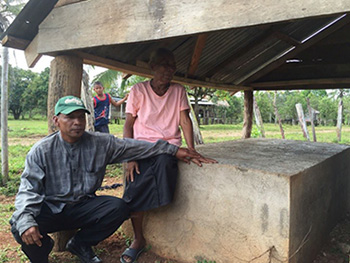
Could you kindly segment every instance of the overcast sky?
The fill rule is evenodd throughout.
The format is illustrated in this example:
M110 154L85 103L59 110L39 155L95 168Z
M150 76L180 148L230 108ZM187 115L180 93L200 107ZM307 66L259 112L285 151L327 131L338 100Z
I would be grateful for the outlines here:
M46 67L50 67L50 63L53 59L53 57L47 56L42 56L35 66L36 67L30 68L28 68L25 58L24 51L12 49L13 48L9 48L9 53L10 63L12 66L19 67L26 70L31 70L38 73L42 72ZM106 68L98 67L93 68L91 67L84 67L88 72L90 78L90 82L93 79L95 75L106 70Z

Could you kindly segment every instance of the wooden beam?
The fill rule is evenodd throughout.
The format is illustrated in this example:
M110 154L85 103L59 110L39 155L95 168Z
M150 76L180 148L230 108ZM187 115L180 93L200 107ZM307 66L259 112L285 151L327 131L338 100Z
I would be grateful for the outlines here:
M125 73L135 75L151 78L154 76L149 68L139 67L123 63L113 60L100 57L86 53L78 51L74 51L73 54L82 58L84 64L87 64L104 67ZM195 86L211 88L225 90L229 91L252 90L252 87L231 85L219 83L211 83L204 81L187 78L182 77L174 75L173 82L179 83L183 85Z
M309 89L320 89L343 88L350 88L350 78L336 78L332 79L314 79L300 80L278 81L268 82L264 82L250 83L254 90L291 90L298 89L302 90Z
M122 76L123 79L126 80L132 76L132 74L125 74L125 72Z
M273 36L293 46L298 46L302 44L299 40L297 40L290 36L281 32L276 30L276 31L273 32Z
M290 50L284 54L280 54L273 60L265 64L259 69L247 76L245 76L238 81L239 84L244 84L248 85L256 80L272 71L285 63L286 60L295 57L297 54L313 45L326 37L332 33L346 25L350 23L350 15L345 15L337 19L331 24L327 27L322 29L319 33L309 39L302 44Z
M42 55L37 53L38 37L38 35L36 35L36 36L33 40L28 46L25 50L25 56L28 67L30 68L34 67L41 57Z
M118 0L95 0L91 1L82 1L69 5L69 8L54 8L39 27L39 53L44 53L100 46L162 39L179 36L195 34L226 29L244 27L262 24L268 24L290 20L350 12L350 1L341 1L341 4L334 4L334 1L316 0L311 1L299 0L269 0L265 1L257 0L245 1L243 5L241 0L221 1L220 4L211 0L204 0L200 1L194 0L180 1L152 1L136 0L132 1Z
M201 34L197 36L197 39L192 53L191 60L187 73L187 77L192 77L194 76L199 64L200 58L203 50L205 46L208 35L209 34Z
M83 1L87 1L85 0L59 0L57 4L56 3L55 8L58 7L59 7L75 3Z
M2 46L7 46L5 47L11 46L9 47L19 49L21 50L25 50L26 48L30 43L30 41L25 39L18 38L10 35L6 35L2 40L1 42Z

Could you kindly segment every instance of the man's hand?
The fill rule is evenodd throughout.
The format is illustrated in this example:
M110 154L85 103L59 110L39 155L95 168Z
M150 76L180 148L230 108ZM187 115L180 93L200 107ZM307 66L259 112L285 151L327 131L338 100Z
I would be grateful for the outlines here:
M39 229L37 226L32 226L34 227L31 227L24 232L21 237L23 242L28 245L32 245L35 244L41 247L42 245L41 239L44 237L40 234Z
M134 180L134 172L135 170L137 174L140 174L138 163L135 161L129 161L127 164L126 178L127 182L133 182Z
M202 165L202 163L217 163L217 161L213 159L204 157L200 154L194 150L192 148L191 150L186 148L179 148L175 156L176 158L189 164L192 162L196 164L201 167Z

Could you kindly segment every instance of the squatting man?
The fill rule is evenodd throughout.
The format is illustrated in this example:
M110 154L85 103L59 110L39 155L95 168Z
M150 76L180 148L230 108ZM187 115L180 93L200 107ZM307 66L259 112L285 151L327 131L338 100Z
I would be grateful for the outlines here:
M32 263L47 263L49 254L54 244L48 233L66 230L78 229L77 233L67 242L66 249L79 257L82 262L90 262L94 263L103 261L93 252L92 247L113 234L125 220L129 218L130 210L122 199L112 196L98 196L94 193L101 186L107 165L115 163L146 158L166 153L173 155L178 159L188 163L192 162L200 166L204 163L209 163L210 159L205 158L195 151L173 145L161 140L153 143L131 139L119 139L110 134L85 131L86 122L85 113L90 113L79 98L72 96L67 96L58 100L53 119L58 131L42 139L33 146L26 157L25 165L15 203L15 211L10 221L12 227L11 230L16 240Z

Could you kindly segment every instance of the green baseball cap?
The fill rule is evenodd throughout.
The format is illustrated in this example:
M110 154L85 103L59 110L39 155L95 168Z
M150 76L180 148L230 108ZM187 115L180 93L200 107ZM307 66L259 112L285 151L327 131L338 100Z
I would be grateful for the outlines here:
M73 96L66 96L61 98L60 98L56 104L55 109L55 114L56 116L61 113L66 115L71 113L74 111L79 110L83 110L87 113L90 114L90 113L86 108L83 102L80 98Z

